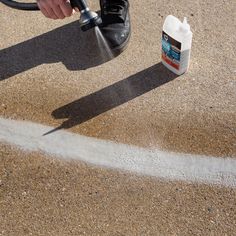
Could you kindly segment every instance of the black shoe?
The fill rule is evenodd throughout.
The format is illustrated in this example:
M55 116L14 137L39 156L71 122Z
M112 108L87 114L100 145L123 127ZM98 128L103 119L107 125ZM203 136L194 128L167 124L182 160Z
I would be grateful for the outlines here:
M124 51L128 43L130 36L131 32L131 28L129 12L129 4L128 0L100 0L101 12L102 24L100 27L101 32L102 30L103 35L107 41L113 53L117 55Z

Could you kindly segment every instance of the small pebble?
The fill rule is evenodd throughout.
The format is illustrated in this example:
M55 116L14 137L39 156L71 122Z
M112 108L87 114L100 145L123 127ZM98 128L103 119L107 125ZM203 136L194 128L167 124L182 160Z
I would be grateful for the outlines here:
M5 109L8 107L4 104L0 105Z
M212 212L212 208L209 207L208 210L208 212Z

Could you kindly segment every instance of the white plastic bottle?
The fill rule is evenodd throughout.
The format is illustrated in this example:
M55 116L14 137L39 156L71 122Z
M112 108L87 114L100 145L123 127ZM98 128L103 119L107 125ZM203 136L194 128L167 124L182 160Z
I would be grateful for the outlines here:
M190 29L190 25L187 23L187 19L185 17L183 23L177 18L169 14L165 20L163 27L162 38L162 63L169 69L176 74L180 75L184 73L188 70L189 66L190 59L190 55L192 40L192 33Z

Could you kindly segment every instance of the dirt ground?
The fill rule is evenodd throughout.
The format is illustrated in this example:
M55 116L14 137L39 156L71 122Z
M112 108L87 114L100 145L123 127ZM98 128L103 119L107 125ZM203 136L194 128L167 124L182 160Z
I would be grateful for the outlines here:
M111 61L104 62L99 53L93 32L82 33L78 28L78 14L64 21L55 21L44 18L39 12L27 12L17 11L0 4L0 117L25 120L57 127L63 125L66 130L86 136L153 149L182 153L198 154L223 158L236 158L236 51L234 45L236 41L235 26L236 1L230 0L165 1L155 0L136 1L131 2L132 36L127 50ZM231 235L236 235L236 192L234 188L170 181L92 166L82 162L65 162L37 152L27 153L3 142L0 145L0 235ZM189 72L181 76L175 76L161 65L161 35L164 19L169 13L182 19L187 16L194 35ZM88 1L93 10L99 10L97 1Z

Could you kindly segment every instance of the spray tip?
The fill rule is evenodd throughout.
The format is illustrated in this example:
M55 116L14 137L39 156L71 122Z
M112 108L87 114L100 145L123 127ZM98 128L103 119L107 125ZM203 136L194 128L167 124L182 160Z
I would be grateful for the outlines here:
M189 32L190 30L190 26L187 21L187 17L184 17L184 19L180 29L185 32Z
M187 21L187 17L184 17L183 24L188 24Z

